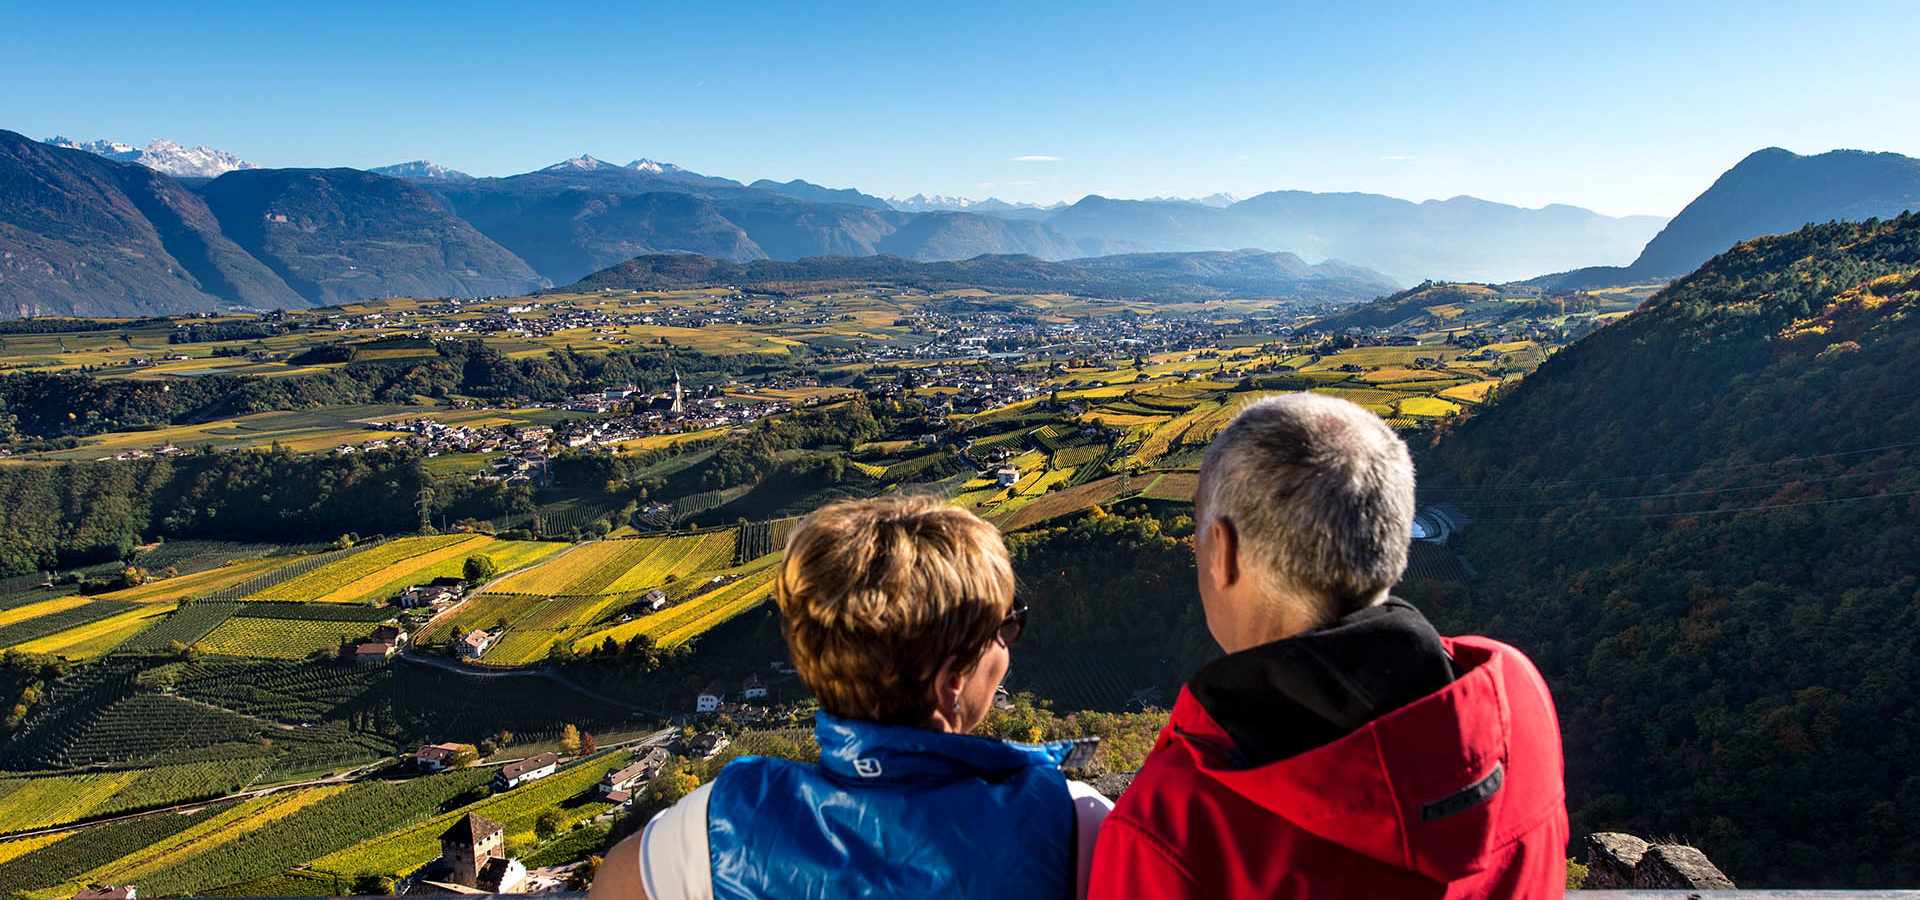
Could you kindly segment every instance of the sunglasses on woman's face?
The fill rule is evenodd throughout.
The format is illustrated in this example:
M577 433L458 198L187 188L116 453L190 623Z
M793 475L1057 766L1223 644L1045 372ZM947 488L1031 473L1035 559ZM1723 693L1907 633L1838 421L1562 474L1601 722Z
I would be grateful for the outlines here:
M1018 641L1025 628L1028 614L1028 606L1016 596L1011 611L1003 621L997 632L997 638L1001 643L1009 648Z

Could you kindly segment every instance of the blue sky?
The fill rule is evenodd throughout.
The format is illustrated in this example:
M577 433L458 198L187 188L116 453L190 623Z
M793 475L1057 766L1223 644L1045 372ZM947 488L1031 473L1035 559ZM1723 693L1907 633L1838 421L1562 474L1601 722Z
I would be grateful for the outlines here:
M12 4L0 43L0 126L31 135L215 145L266 166L372 166L425 157L477 175L510 175L585 152L618 163L645 156L740 180L796 178L888 196L920 192L1049 202L1094 193L1125 197L1298 189L1374 191L1418 200L1466 194L1533 207L1561 201L1613 214L1672 214L1742 156L1770 145L1810 154L1840 147L1920 154L1920 92L1909 71L1920 2L1785 2L1283 3L615 3L109 2Z

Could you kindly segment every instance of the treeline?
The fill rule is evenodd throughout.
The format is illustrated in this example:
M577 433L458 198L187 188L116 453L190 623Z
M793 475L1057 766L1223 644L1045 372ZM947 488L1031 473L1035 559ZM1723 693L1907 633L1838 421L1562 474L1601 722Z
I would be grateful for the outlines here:
M343 533L404 533L419 530L423 518L486 518L532 507L525 491L456 479L435 482L412 453L385 451L339 456L304 456L282 451L255 453L195 453L172 458L0 467L0 575L70 568L123 558L136 546L156 538L303 542Z
M1010 534L1007 539L1021 593L1031 610L1030 623L1020 653L1052 653L1107 649L1164 660L1185 675L1218 652L1207 632L1197 593L1192 542L1192 518L1182 514L1165 520L1138 509L1112 513L1098 507L1068 524Z
M0 335L39 334L111 331L170 324L172 320L162 317L127 319L79 319L59 317L33 317L0 321Z
M1743 886L1868 888L1920 882L1920 836L1909 825L1920 796L1920 729L1911 686L1920 682L1920 432L1920 216L1890 222L1824 225L1740 245L1650 300L1642 310L1556 354L1506 396L1441 439L1422 462L1425 501L1452 504L1472 520L1458 543L1483 578L1471 584L1421 582L1404 589L1448 630L1480 632L1515 643L1534 657L1551 683L1561 711L1575 830L1677 835L1697 844Z
M440 402L456 396L486 399L524 398L555 402L597 386L631 383L648 391L665 390L677 372L694 385L796 370L794 361L735 356L711 356L684 350L637 349L605 354L587 354L565 349L537 357L515 358L477 341L437 343L432 356L412 359L353 361L342 367L309 375L269 378L223 375L161 381L100 379L81 374L16 372L0 374L0 441L45 441L140 427L195 423L260 412L370 403L408 404L423 396ZM353 357L349 345L323 345L306 351L312 362L338 362Z

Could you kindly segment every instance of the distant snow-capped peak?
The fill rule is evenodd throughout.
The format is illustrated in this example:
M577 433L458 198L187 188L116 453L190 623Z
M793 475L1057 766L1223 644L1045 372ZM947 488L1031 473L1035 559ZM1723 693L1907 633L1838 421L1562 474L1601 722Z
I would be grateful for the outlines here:
M917 211L931 209L964 209L973 205L976 201L966 198L917 193L908 198L890 197L885 201L901 211Z
M540 171L554 172L575 171L591 171L606 168L618 168L612 164L600 160L590 155L585 154L549 166Z
M1238 202L1241 198L1230 193L1220 192L1197 198L1188 198L1173 196L1156 196L1147 198L1147 202L1160 202L1187 203L1216 208L1225 208Z
M136 163L169 175L185 177L214 177L229 171L259 167L231 153L205 146L185 147L171 140L156 139L144 150L119 142L99 140L82 143L57 136L46 139L46 143L56 146L87 151L118 162Z
M641 158L628 163L625 168L648 173L664 175L677 175L694 174L689 170L674 164L661 162L645 158Z
M974 210L988 212L1016 209L1044 209L1048 207L1028 202L1010 202L990 197L984 200L918 193L908 198L889 197L885 201L896 210L910 212Z
M373 173L408 180L434 180L467 181L475 180L472 176L427 160L421 159L367 170Z

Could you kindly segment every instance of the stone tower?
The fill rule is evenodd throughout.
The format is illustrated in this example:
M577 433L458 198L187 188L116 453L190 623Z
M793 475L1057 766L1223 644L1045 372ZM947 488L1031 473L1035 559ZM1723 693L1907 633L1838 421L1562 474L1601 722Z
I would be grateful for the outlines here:
M448 881L468 887L477 887L480 873L487 860L493 858L505 859L503 825L470 813L441 835L442 857L449 870Z
M676 369L674 373L674 379L671 397L670 414L674 416L684 415L683 396L683 388L680 375Z

